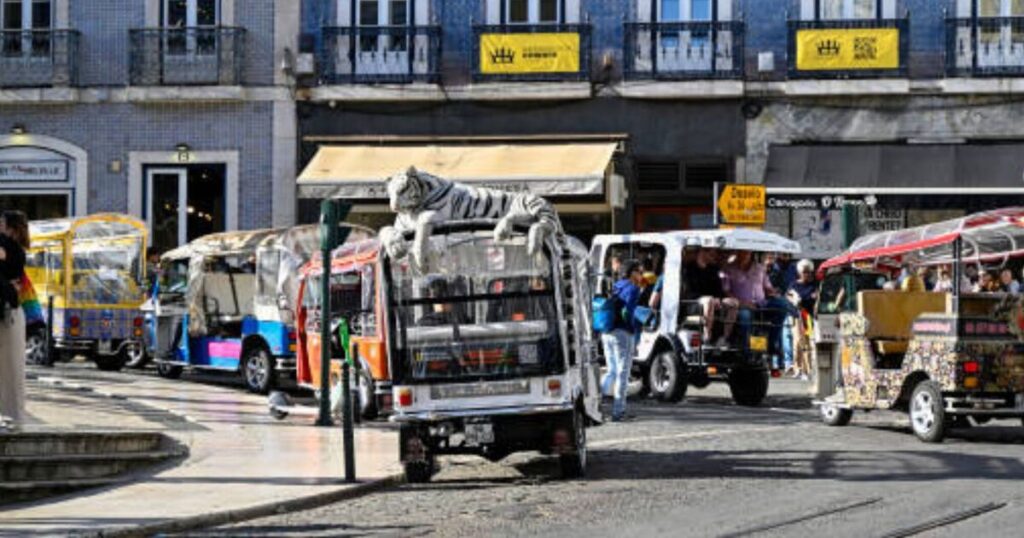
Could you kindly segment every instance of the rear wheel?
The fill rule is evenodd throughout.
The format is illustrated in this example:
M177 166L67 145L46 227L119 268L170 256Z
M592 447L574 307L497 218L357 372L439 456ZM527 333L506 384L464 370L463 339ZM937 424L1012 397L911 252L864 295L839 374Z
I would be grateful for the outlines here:
M943 440L946 432L945 412L943 398L938 384L932 381L925 381L920 383L915 387L911 397L909 414L912 428L916 436L923 441L931 443L938 443Z
M379 414L379 410L375 393L375 386L373 378L371 374L367 368L364 367L359 370L359 383L357 389L359 407L358 408L362 418L366 420L373 420L377 418Z
M121 371L128 362L128 358L127 347L121 351L112 355L94 355L93 359L99 370L104 371Z
M587 459L586 432L586 420L581 409L577 406L572 416L573 452L568 454L564 454L560 455L560 465L563 478L580 478L586 475Z
M146 366L150 362L151 358L145 349L145 346L140 342L134 342L127 347L127 359L126 366L135 369L140 369Z
M820 413L822 420L826 425L839 427L848 425L851 420L853 415L853 410L846 408L842 408L836 405L827 403L820 406Z
M258 394L267 394L273 386L275 372L274 368L273 359L267 349L261 345L253 345L248 348L243 356L241 365L243 378L249 391Z
M53 365L47 345L47 341L45 328L36 328L30 329L26 339L26 361L31 364L46 366L51 366Z
M667 350L656 355L651 361L648 371L648 382L650 386L652 396L661 401L674 403L682 400L685 395L687 387L686 374L686 368L679 356L673 350Z
M429 482L436 471L436 457L415 429L404 426L400 431L399 438L402 451L403 467L406 483L424 483ZM416 458L406 461L409 454L413 454Z
M753 407L760 405L768 393L769 377L769 371L765 369L733 369L729 375L728 381L732 397L735 403L742 406Z
M166 379L177 379L181 377L184 369L182 366L159 362L156 368L159 376Z

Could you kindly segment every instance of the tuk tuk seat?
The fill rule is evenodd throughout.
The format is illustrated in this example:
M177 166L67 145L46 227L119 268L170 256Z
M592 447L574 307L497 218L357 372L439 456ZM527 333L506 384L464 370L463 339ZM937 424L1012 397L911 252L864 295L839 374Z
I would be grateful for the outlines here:
M228 274L224 273L205 274L203 285L203 290L205 297L215 299L220 311L218 313L220 321L226 323L239 322L247 315L251 314L254 309L255 274L246 273Z
M911 336L911 328L914 320L924 313L944 313L946 306L946 294L939 292L912 292L881 290L865 290L857 293L857 311L868 321L865 335L872 343L877 355L905 355Z

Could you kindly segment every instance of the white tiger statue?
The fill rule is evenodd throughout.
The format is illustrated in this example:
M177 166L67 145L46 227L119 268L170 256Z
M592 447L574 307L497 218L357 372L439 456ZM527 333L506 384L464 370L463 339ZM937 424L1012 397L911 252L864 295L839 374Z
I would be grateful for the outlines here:
M420 268L426 260L427 242L434 224L451 220L480 219L499 219L494 231L495 241L507 240L512 234L514 225L529 226L527 252L532 255L540 252L544 240L553 234L562 233L561 223L554 207L546 199L531 193L512 193L490 188L474 187L446 180L412 168L388 178L387 189L391 210L397 214L394 225L382 228L379 237L387 253L393 258L401 257L409 251L403 234L415 230L411 253L413 260Z

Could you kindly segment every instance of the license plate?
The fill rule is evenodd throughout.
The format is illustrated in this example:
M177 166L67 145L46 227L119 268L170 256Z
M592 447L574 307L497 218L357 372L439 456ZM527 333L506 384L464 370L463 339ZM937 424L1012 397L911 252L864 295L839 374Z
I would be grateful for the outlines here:
M464 433L467 446L479 446L485 444L489 444L494 442L493 424L489 423L466 423Z
M98 352L104 354L109 354L111 350L112 346L111 341L107 340L101 340L98 344Z
M759 336L749 336L749 346L752 351L761 352L766 352L768 346L767 337Z

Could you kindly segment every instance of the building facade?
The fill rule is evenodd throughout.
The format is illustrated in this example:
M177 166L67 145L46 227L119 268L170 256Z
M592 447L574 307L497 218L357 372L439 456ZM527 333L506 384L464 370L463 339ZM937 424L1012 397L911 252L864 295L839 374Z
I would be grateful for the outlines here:
M152 244L162 251L209 232L287 224L294 221L295 105L288 60L298 48L299 10L297 3L267 0L3 0L0 14L2 42L0 69L0 206L21 208L37 219L110 211L131 213L148 221L153 230Z

